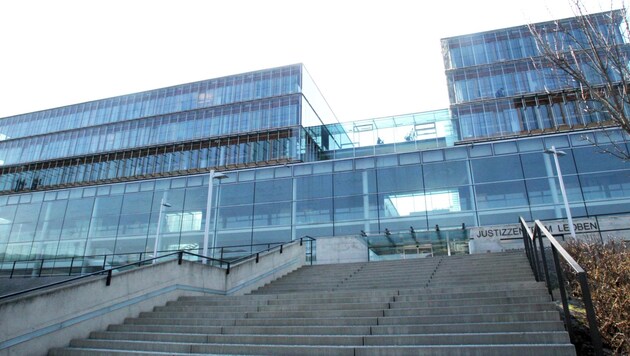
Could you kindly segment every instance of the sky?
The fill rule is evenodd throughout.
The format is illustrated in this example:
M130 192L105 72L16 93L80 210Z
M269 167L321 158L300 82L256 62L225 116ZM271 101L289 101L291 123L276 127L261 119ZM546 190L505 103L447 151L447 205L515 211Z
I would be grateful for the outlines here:
M438 0L434 1L270 0L177 1L147 0L72 1L67 0L45 1L0 1L0 118L40 110L250 71L303 62L340 121L352 121L445 108L449 106L440 42L441 38L573 16L569 0ZM610 0L584 0L592 12L610 9Z

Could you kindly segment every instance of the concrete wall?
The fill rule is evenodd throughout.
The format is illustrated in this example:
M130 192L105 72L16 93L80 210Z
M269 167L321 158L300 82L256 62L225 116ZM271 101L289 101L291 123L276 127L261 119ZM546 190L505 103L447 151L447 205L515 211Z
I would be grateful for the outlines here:
M296 242L284 247L282 255L277 251L261 254L259 263L249 260L234 266L228 275L224 269L186 261L180 265L174 260L125 271L114 275L110 286L106 286L105 276L99 276L0 302L0 355L45 355L50 348L66 346L71 339L88 337L90 331L103 330L110 324L122 323L127 317L135 317L144 311L150 311L156 306L165 305L167 301L174 300L183 295L224 294L244 294L303 265L305 260L305 249Z
M361 238L357 236L335 236L333 237L322 237L317 239L317 263L320 264L346 263L353 262L364 262L368 261L368 248L365 241Z
M241 295L246 294L304 265L305 261L305 246L300 246L299 241L283 247L282 254L277 249L270 252L261 253L259 257L259 264L254 261L249 261L232 266L226 282L225 290L227 294L234 295Z

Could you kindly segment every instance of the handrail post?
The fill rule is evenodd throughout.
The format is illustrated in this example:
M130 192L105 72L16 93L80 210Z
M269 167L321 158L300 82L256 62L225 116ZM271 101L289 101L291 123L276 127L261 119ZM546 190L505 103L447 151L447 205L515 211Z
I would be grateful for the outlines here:
M227 276L230 272L230 262L227 262L226 274Z
M549 271L548 267L544 250L544 243L542 237L542 233L539 228L535 228L535 237L537 236L539 240L540 245L541 257L545 274L546 283L548 291L552 299L553 300L554 300L553 295L550 278L549 275Z
M255 262L258 263L259 263L259 253L256 253L256 258Z
M71 263L70 265L69 272L68 276L71 276L72 272L73 264L75 258L74 255L71 259Z
M529 236L528 231L529 233L529 228L522 220L521 222L520 220L523 239L524 246L526 253L526 254L531 266L532 255L531 257L530 245Z
M182 264L183 256L183 251L180 250L178 253L178 265L181 265Z
M558 256L557 249L552 244L552 252L559 286L562 304L564 316L565 329L568 331L570 340L573 344L575 341L571 326L571 319L566 290L565 291L564 281L561 268L560 263Z
M44 264L45 260L46 259L42 259L41 262L40 267L38 273L38 277L41 277Z
M283 252L283 246L281 243L280 248L280 254L284 253Z
M105 254L104 257L102 268L102 270L105 270L107 259L107 254Z
M533 257L531 251L531 240L529 237L529 227L523 222L522 217L520 221L520 222L523 240L524 246L526 252L526 256L537 281L538 281L538 279L536 271L534 268L533 263Z
M303 244L303 238L300 238L300 246L304 245Z
M12 267L11 272L9 278L11 279L13 276L15 269L17 261L14 261Z
M599 331L595 312L591 297L591 294L588 286L588 282L586 272L576 274L579 281L582 293L583 301L586 311L593 346L595 350L595 354L599 356L603 355L603 350L601 337Z
M532 252L534 256L535 272L536 281L539 282L542 280L542 277L540 269L540 263L538 257L537 247L536 234L537 227L535 225L534 228L532 236Z
M110 286L112 277L112 269L108 270L108 272L106 282L106 286Z

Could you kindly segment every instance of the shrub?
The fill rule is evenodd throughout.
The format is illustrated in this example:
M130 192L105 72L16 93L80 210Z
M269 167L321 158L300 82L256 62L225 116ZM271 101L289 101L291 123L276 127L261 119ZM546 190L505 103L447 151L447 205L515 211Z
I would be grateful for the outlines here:
M608 344L614 353L625 354L630 354L630 245L623 242L613 241L603 244L599 242L581 241L571 241L566 245L567 250L574 258L587 272L593 302L597 317L598 327L604 343ZM574 297L581 299L581 290L576 280L569 275L569 280Z

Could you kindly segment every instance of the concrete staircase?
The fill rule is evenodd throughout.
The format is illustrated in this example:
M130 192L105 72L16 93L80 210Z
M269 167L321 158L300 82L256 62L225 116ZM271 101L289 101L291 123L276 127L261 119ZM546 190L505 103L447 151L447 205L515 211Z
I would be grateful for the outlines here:
M575 351L543 284L535 282L523 252L429 258L395 261L314 266L306 266L245 296L214 296L184 297L128 320L123 325L111 325L107 331L92 332L89 339L71 340L70 347L50 350L50 355L141 355L170 354L343 355L575 355Z

